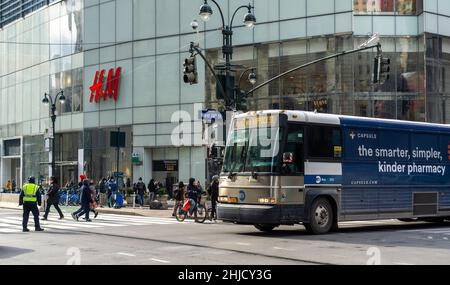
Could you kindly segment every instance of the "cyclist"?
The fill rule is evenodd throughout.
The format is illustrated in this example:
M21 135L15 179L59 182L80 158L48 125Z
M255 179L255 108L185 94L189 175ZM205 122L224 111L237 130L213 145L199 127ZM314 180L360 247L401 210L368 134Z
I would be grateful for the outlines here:
M192 216L197 205L200 201L200 200L202 193L201 189L198 186L198 180L197 182L195 178L190 178L189 180L189 184L187 187L186 198L190 199L190 203L189 214Z
M185 195L185 185L181 180L178 185L178 189L175 191L174 196L176 200L172 216L174 216L175 218L176 214L177 206L182 205L183 205L183 203Z

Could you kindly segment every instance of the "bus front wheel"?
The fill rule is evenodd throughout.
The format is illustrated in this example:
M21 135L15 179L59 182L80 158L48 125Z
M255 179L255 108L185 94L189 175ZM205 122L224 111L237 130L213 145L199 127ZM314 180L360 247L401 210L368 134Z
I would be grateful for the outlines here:
M273 230L276 226L277 225L263 224L255 224L254 227L259 230L263 232L272 232Z
M310 210L310 215L309 222L303 224L308 232L314 234L325 234L329 232L333 227L334 219L334 215L333 208L327 198L319 198L314 201Z

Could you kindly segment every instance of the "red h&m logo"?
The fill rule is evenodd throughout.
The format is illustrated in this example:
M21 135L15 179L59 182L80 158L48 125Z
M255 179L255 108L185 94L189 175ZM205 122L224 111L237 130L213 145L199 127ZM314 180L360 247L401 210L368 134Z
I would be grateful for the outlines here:
M94 99L97 104L102 97L105 102L107 97L112 98L117 102L119 86L119 81L121 74L121 67L118 67L114 72L113 68L109 70L106 83L105 89L103 88L104 84L104 80L105 70L96 71L93 84L90 87L91 92L90 97L90 103L92 103Z

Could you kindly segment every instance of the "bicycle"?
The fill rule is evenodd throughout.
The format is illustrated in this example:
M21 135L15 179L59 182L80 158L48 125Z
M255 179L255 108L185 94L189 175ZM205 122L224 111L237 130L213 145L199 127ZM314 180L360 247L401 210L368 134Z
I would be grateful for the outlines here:
M204 205L203 205L199 202L198 204L197 202L193 211L194 217L196 222L199 223L204 223L208 215L207 210ZM184 208L183 204L179 203L176 207L175 214L177 221L182 222L188 217L190 208L189 210L188 208L186 212L183 208Z

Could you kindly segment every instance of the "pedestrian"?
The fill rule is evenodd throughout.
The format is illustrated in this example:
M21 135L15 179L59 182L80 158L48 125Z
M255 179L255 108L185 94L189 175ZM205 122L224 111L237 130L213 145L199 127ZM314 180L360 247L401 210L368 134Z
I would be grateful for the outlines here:
M94 213L94 219L97 218L98 214L98 211L95 210L98 206L97 192L95 186L95 185L93 180L91 180L89 184L89 188L91 192L92 203L90 205L90 211Z
M167 176L165 180L165 183L168 195L169 195L169 199L173 200L173 185L171 177Z
M18 190L16 186L17 186L16 183L15 179L13 179L12 182L12 190L15 194L17 190Z
M42 220L47 220L50 210L51 206L53 205L57 211L60 217L60 220L64 219L64 215L59 207L59 202L60 196L59 192L60 188L57 180L55 176L50 178L50 183L51 185L48 192L47 193L47 198L48 196L47 203L45 213Z
M147 189L146 188L145 183L143 183L143 180L141 176L135 186L136 187L136 191L139 198L139 203L141 206L142 208L144 205L144 196Z
M108 191L109 196L109 200L108 198L109 204L109 208L115 207L114 206L115 202L117 193L117 184L115 181L114 177L111 176L110 180L109 180L107 185L109 192Z
M219 194L219 177L220 176L216 175L212 177L212 182L209 188L209 194L211 198L211 202L212 210L211 214L213 219L216 220L217 220L217 205Z
M24 185L19 197L19 205L23 205L23 220L22 224L23 228L23 232L29 232L28 225L29 215L31 211L34 218L35 231L39 232L45 230L40 227L39 216L39 212L38 205L41 206L42 200L41 196L39 192L39 186L35 184L36 180L34 176L29 176L28 183Z
M99 193L100 201L100 207L106 206L107 199L106 198L107 189L106 182L107 182L106 178L102 178L99 184L99 189L100 195Z
M80 195L81 195L81 208L72 214L73 219L77 221L82 215L85 215L86 221L86 222L90 222L93 221L89 219L90 205L93 201L92 200L91 191L89 187L89 180L85 179L82 184Z
M176 216L176 212L177 206L181 205L182 207L183 203L185 194L185 185L181 180L178 185L178 190L177 188L175 192L174 190L174 195L175 201L174 208L172 216Z
M5 186L6 191L8 194L8 192L12 193L12 185L11 180L8 180Z
M156 193L156 189L155 180L152 178L149 183L148 185L149 197L150 197L149 200L150 202L154 201L154 200Z

